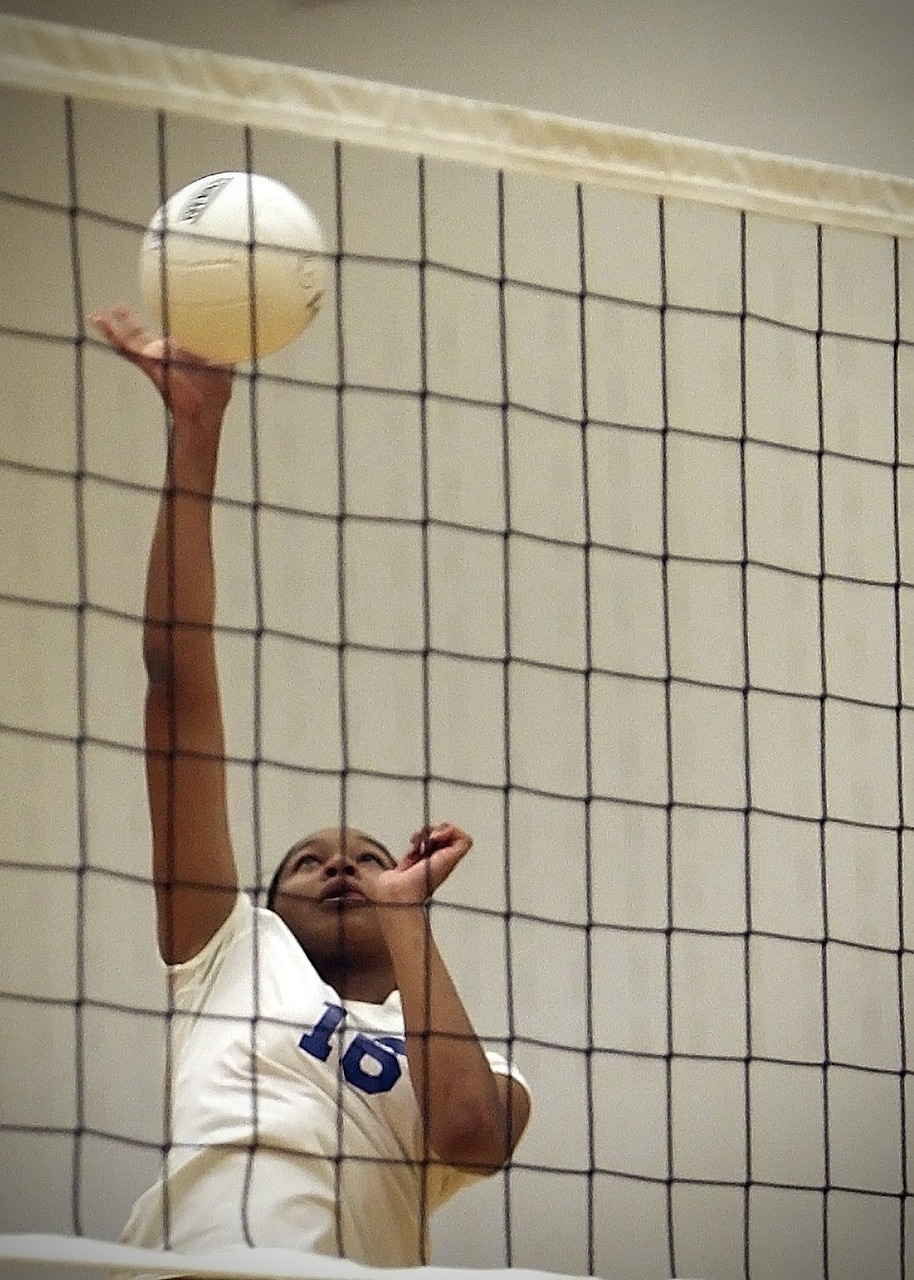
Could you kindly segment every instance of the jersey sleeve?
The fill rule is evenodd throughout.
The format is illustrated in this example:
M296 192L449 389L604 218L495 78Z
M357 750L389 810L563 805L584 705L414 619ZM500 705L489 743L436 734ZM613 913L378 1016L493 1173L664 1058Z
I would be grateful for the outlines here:
M228 951L237 940L252 931L254 909L247 895L239 891L230 914L213 936L197 954L188 961L165 966L170 982L171 992L176 1008L189 1012L199 1010Z
M497 1074L510 1075L513 1079L517 1080L529 1095L530 1091L529 1085L515 1063L511 1062L501 1053L486 1049L485 1054L492 1070Z

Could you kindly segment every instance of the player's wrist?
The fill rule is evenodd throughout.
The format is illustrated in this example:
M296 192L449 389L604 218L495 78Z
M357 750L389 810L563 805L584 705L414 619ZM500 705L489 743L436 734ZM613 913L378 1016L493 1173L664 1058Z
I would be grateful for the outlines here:
M206 425L185 417L172 419L169 468L172 481L177 489L206 495L211 493L215 483L221 430L221 424Z
M376 902L381 930L389 947L400 945L412 947L416 941L430 937L431 929L427 901L411 902L388 902Z
M227 405L220 404L209 406L204 404L193 410L171 410L171 430L172 436L186 442L189 447L195 447L204 451L210 450L218 446Z

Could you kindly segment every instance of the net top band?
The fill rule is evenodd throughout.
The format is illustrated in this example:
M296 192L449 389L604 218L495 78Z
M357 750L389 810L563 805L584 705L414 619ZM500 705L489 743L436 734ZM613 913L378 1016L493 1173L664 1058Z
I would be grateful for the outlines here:
M914 180L597 123L201 50L0 14L0 84L172 112L223 122L269 128L364 145L380 145L409 153L696 201L804 222L914 238Z

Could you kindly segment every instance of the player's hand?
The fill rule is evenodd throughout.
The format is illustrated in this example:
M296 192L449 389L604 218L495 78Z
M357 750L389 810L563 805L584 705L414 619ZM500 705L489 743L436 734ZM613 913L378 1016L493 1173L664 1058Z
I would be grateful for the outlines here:
M140 369L154 384L174 416L195 421L205 425L218 425L221 421L232 392L234 369L230 366L212 364L196 356L164 338L151 333L127 306L117 306L110 310L91 314L90 321L116 351Z
M421 904L431 897L469 851L473 842L471 837L451 823L442 823L435 826L423 828L412 835L406 852L397 866L370 878L370 882L360 886L375 903L404 906Z

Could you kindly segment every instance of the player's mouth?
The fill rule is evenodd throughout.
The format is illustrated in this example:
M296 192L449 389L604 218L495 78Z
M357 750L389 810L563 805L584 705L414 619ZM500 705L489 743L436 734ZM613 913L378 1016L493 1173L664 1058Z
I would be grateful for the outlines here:
M351 887L343 887L332 889L324 894L321 900L322 905L332 909L338 909L363 905L367 905L369 900L359 891Z

